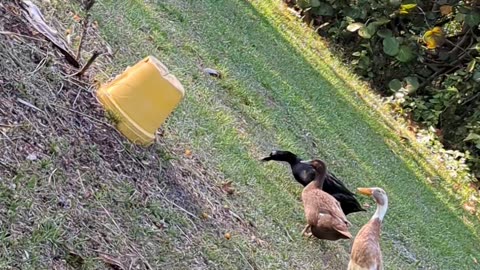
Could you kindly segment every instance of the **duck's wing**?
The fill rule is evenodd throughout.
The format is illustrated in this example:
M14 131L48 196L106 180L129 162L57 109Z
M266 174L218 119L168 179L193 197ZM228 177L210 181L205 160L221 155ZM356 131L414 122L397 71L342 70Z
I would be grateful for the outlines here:
M341 193L336 193L334 194L330 194L338 201L339 201L341 208L345 215L347 215L354 212L366 211L360 204L359 202L354 196Z
M339 215L333 211L330 210L326 208L320 208L318 214L318 219L317 226L322 226L322 224L328 224L334 229L338 232L349 238L352 238L352 236L348 229L348 227L351 223L346 219L344 215Z
M338 193L342 193L348 195L354 196L355 194L349 190L341 180L336 177L333 173L329 172L328 172L324 182L323 189L326 192L330 194Z

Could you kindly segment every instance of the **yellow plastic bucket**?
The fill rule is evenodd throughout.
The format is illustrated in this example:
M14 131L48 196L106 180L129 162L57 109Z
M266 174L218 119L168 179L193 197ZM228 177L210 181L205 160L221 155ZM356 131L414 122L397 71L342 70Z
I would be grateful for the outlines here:
M159 60L152 56L149 56L144 59L132 67L127 68L123 73L110 82L101 86L97 92L98 99L109 113L114 115L118 130L133 142L142 145L149 145L154 141L156 130L164 123L166 119L178 105L184 96L184 88L174 75L169 73L168 69Z

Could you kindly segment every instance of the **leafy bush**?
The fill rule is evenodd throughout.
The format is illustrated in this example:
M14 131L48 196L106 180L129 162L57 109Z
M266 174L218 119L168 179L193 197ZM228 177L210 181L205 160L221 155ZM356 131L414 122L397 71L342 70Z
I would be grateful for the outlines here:
M401 113L428 127L433 127L440 131L442 142L451 149L469 152L469 162L474 172L480 177L480 2L473 0L467 1L445 0L430 1L398 0L284 0L291 6L299 10L305 22L314 27L319 34L332 40L343 48L347 59L357 72L367 80Z

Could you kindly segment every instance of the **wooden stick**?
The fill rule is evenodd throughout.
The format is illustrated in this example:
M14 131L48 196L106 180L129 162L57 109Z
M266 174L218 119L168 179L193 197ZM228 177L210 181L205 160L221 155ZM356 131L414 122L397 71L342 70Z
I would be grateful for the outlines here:
M77 72L71 75L70 75L66 77L71 77L76 76L81 77L88 69L93 63L96 59L98 57L102 55L104 53L100 53L96 51L95 51L91 57L85 65Z

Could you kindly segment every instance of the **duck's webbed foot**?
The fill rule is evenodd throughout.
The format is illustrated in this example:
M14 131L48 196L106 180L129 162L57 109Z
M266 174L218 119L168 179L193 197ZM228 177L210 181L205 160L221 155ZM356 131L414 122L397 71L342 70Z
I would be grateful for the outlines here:
M313 234L310 232L307 233L307 231L311 226L307 224L301 233L302 236L306 236L309 237Z

